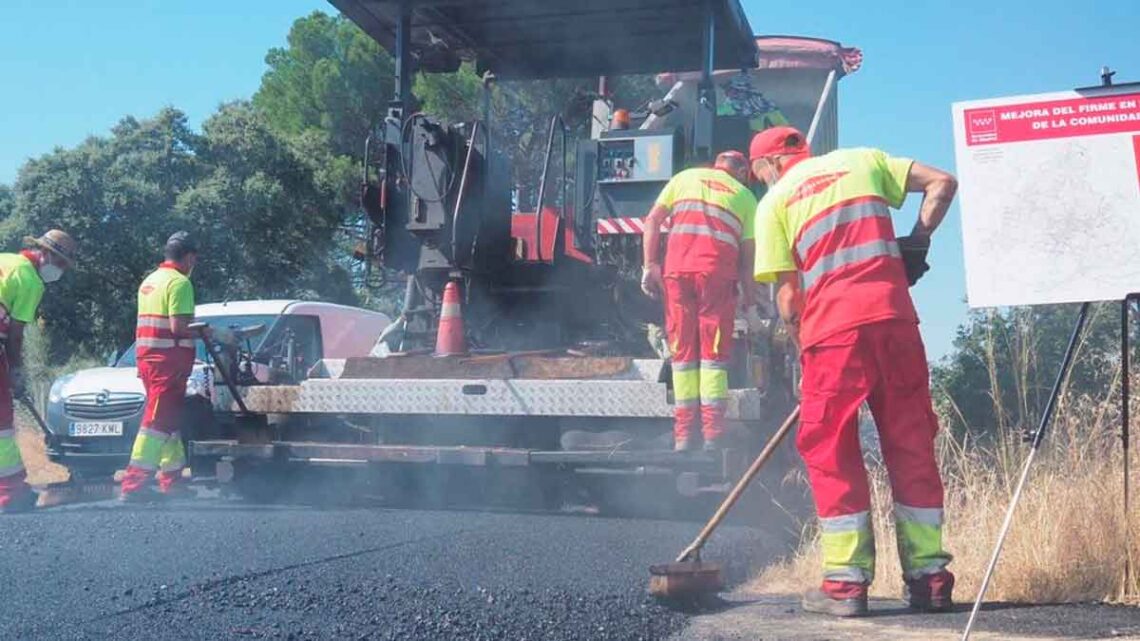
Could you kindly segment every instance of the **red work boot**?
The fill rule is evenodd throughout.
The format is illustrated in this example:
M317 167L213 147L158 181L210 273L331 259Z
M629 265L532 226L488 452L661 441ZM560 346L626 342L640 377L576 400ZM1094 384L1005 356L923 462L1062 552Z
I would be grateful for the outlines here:
M951 572L944 570L935 574L926 575L916 579L905 579L904 594L904 600L910 608L922 612L947 612L953 608L952 593L955 580Z
M825 580L820 588L810 590L804 594L802 602L803 609L808 612L832 615L838 617L854 617L865 616L868 611L868 589L866 584Z
M25 485L24 489L16 491L0 503L0 514L12 514L26 512L33 510L38 502L38 494L35 492Z

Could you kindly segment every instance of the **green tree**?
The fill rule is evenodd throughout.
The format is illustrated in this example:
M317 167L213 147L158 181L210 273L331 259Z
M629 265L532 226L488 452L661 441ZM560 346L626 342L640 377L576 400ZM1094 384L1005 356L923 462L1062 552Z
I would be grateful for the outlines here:
M199 137L188 128L184 114L174 109L165 109L152 119L123 118L107 138L92 137L74 149L60 149L23 165L15 187L16 211L4 226L3 246L8 249L18 245L22 236L57 227L67 230L82 244L78 266L57 284L50 285L41 305L55 357L65 358L81 346L93 349L125 345L133 334L134 292L142 275L160 259L156 250L167 236L185 223L173 216L176 197L202 175L201 163L194 153Z
M266 58L267 70L252 100L254 106L265 115L270 126L305 150L319 181L336 192L346 216L356 212L360 162L362 158L365 140L374 126L381 122L392 96L394 65L388 53L350 21L339 14L335 16L315 12L294 22L287 37L287 47L271 49Z
M980 311L973 312L958 330L953 352L933 368L933 390L940 413L956 434L989 435L1012 431L1029 432L1035 429L1046 404L1071 333L1077 310L1075 305L1055 305ZM1119 304L1103 303L1094 305L1082 336L1065 389L1069 394L1109 401L1119 384Z
M203 262L194 276L199 302L243 298L286 297L324 298L347 303L354 299L345 273L327 260L340 213L333 197L291 145L273 132L262 116L245 103L227 104L205 123L202 135L190 130L181 111L165 109L152 119L123 118L108 137L92 137L74 149L60 149L27 163L21 170L15 188L15 211L0 220L0 242L9 250L17 247L24 235L34 235L54 226L69 231L81 245L77 266L63 280L48 287L41 309L54 363L80 353L95 354L130 343L134 329L136 288L143 277L161 261L161 246L171 232L184 228L199 236Z
M245 102L225 104L204 125L197 156L205 169L202 178L179 195L175 216L191 223L201 236L202 247L210 249L198 276L200 290L211 299L300 296L354 303L345 272L329 262L334 235L341 219L334 195L317 181L313 171L287 142L274 133L262 115Z

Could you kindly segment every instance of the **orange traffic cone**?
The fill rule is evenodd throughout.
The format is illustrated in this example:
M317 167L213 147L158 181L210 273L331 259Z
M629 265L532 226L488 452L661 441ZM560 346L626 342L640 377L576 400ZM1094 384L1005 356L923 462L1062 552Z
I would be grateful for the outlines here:
M435 355L440 356L458 355L466 353L466 349L458 282L453 280L447 283L444 290L440 316Z

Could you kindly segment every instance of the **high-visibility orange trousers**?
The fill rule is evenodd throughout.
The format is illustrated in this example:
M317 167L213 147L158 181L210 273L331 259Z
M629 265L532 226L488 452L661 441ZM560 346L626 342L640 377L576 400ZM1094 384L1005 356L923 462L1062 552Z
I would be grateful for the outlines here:
M841 599L865 592L874 575L875 551L870 511L871 503L859 434L858 413L863 401L868 403L878 431L881 451L890 481L903 575L912 589L949 590L954 578L944 569L952 557L942 548L943 490L933 444L938 427L930 395L928 366L917 324L905 321L884 321L864 325L835 334L802 351L803 373L800 426L796 444L805 462L820 520L824 567L824 590Z
M15 437L13 400L9 376L8 362L5 353L0 349L0 507L6 506L22 494L31 490L26 481L25 471Z
M137 491L143 488L157 472L159 489L165 493L180 478L185 464L185 452L180 433L187 381L192 364L185 363L183 358L171 359L164 361L140 361L137 365L146 393L146 404L140 429L133 447L130 462L122 479L121 490L125 494Z
M725 430L725 412L728 394L728 367L731 356L737 297L736 280L700 273L670 274L664 278L666 331L672 356L673 384L675 405L674 437L679 440L690 438L699 413L702 435L706 441L722 436Z

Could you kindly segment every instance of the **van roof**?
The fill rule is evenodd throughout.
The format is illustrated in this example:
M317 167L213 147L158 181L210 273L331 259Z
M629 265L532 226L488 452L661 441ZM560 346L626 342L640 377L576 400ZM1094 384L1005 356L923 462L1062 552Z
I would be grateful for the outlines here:
M348 310L373 314L380 314L365 309L331 303L315 301L305 301L289 299L274 299L266 300L230 301L219 303L210 303L197 305L195 311L197 317L204 318L239 315L245 316L254 315L280 315L286 312L291 306L302 304L311 309Z

